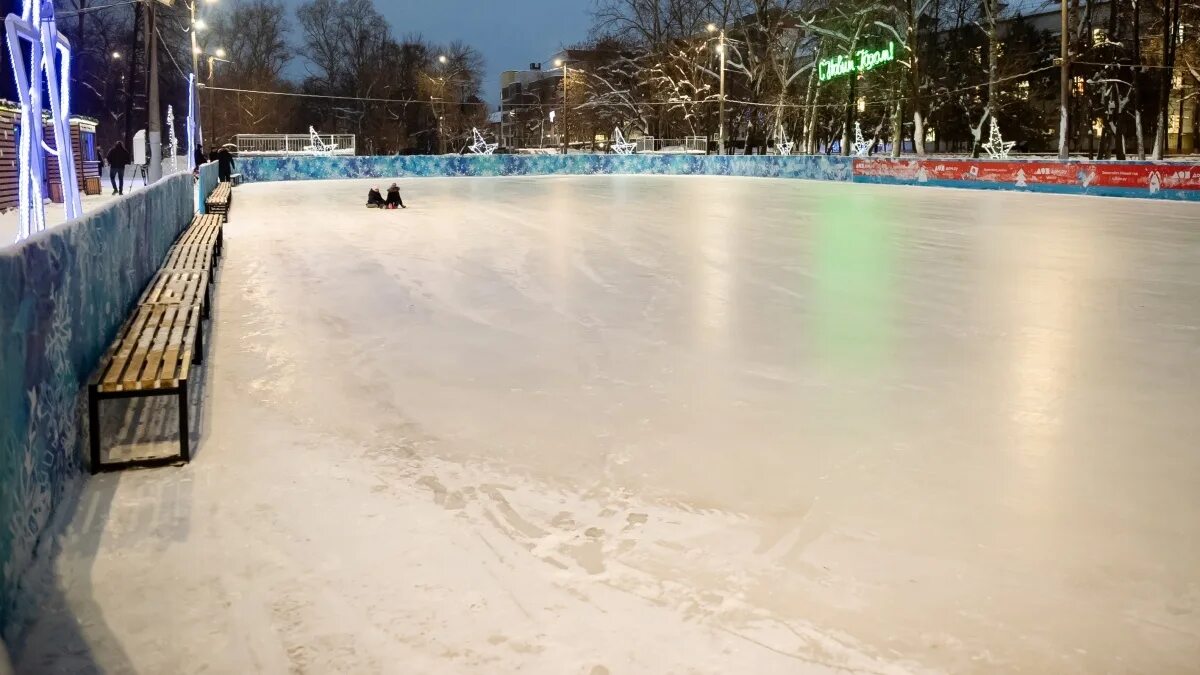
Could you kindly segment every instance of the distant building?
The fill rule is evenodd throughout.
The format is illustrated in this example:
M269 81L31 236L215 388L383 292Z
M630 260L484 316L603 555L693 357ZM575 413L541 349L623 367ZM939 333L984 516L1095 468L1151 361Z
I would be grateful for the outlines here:
M544 62L530 63L528 69L503 71L500 76L501 95L499 123L497 131L502 147L512 149L540 147L555 147L561 144L561 118L563 107L563 67L554 64L565 63L568 70L588 69L604 62L613 55L606 50L566 49L553 54ZM580 140L572 137L572 141Z

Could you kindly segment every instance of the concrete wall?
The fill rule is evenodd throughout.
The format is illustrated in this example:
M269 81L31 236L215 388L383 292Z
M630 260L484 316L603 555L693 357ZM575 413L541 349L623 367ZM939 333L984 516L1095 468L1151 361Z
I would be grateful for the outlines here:
M553 155L318 157L247 157L238 162L245 182L322 179L475 176L593 175L630 174L677 175L711 175L788 178L951 187L1188 200L1200 200L1200 165L1177 162L1103 162L1035 160L849 158L822 156L589 155Z
M193 214L193 178L180 173L146 189L133 192L75 220L56 226L20 243L0 249L0 539L0 636L13 646L33 601L22 597L23 582L36 564L45 564L51 546L47 529L57 509L75 496L85 467L86 411L84 384L147 282L157 270L171 245Z

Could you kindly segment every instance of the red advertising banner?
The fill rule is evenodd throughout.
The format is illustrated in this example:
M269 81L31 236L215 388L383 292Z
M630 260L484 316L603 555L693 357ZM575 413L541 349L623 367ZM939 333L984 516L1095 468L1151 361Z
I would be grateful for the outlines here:
M1063 186L1085 192L1092 188L1116 188L1145 191L1150 196L1162 190L1200 190L1200 165L1163 163L1159 164L1126 164L1095 162L1077 162L931 159L900 160L884 158L858 158L853 161L853 176L908 183L942 182L981 183L999 183L1017 189L1038 185Z

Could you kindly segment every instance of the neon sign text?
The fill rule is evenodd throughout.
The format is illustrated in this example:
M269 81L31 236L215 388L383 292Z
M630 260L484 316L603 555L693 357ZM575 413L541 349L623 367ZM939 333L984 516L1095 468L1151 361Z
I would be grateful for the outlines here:
M839 55L829 59L823 59L818 62L818 76L820 81L825 81L853 73L863 73L895 60L895 43L890 41L887 47L879 50L857 50L852 57L844 55Z

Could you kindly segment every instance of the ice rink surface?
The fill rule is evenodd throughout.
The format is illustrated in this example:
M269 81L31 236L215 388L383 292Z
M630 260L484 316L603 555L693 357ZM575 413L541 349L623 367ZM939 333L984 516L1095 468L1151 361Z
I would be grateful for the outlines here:
M238 187L227 229L209 352L203 372L198 454L190 467L101 476L89 482L64 538L54 593L19 659L23 670L104 668L111 673L778 673L1194 672L1200 661L1200 208L1196 204L758 179L621 176L404 180L405 212L363 209L369 181L258 184Z

